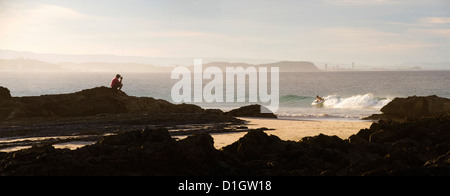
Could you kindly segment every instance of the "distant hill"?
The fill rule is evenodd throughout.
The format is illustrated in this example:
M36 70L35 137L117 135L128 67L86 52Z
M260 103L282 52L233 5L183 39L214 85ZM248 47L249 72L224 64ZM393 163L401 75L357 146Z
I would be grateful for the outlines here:
M259 64L255 65L246 63L238 63L218 62L208 63L203 65L204 68L211 66L219 67L221 70L225 70L227 66L228 67L241 67L246 68L252 66L257 68L260 67L278 67L280 68L280 72L315 72L320 71L314 64L310 62L298 61L284 61L280 62L263 64Z
M102 62L80 63L65 62L61 63L50 63L32 59L19 58L17 59L0 59L0 71L66 71L89 72L146 72L159 73L172 72L174 66L155 66L150 64L128 63L108 63ZM255 65L244 63L238 63L218 62L208 63L203 65L203 69L210 66L218 67L225 72L226 67L242 67L246 68L250 66L257 67L279 67L281 72L303 72L320 71L313 63L300 61L296 62L285 61L281 62ZM193 71L193 66L188 67Z
M158 73L163 72L171 72L174 67L170 67L154 66L149 64L127 63L105 63L101 62L85 63L50 63L32 59L19 58L17 59L0 59L0 71L68 71L91 72L150 72L154 72Z
M56 64L44 62L31 59L19 58L17 59L0 59L0 71L61 71L63 70L62 66Z
M406 63L396 66L396 68L400 68L414 70L418 70L419 67L419 70L425 69L426 70L450 70L450 62L429 63L424 62L425 63Z
M103 72L105 67L121 68L117 71L128 70L127 67L138 72L149 70L149 66L155 66L156 72L166 72L167 69L171 70L173 66L181 65L186 66L192 65L194 58L179 57L181 58L163 57L135 56L125 56L106 54L93 54L89 55L75 54L56 54L38 53L0 49L0 59L6 59L10 60L21 59L25 59L37 61L47 64L47 66L41 65L41 67L46 67L52 70L59 70L57 69L67 70L67 68L78 70L76 67L70 67L73 65L80 67L86 67L92 70L102 68ZM322 61L315 61L315 64L303 61L285 61L277 62L281 59L268 59L230 58L203 58L204 65L211 64L210 66L224 67L229 66L279 66L282 72L309 72L320 71L315 65L319 65L323 70L326 63L328 67L327 71L387 71L396 70L400 71L409 70L450 70L450 62L416 62L397 64L374 65L362 64L356 63L354 70L351 63L333 63ZM171 68L163 69L162 66L170 66ZM5 67L0 67L0 70L4 70ZM8 66L17 66L16 62L15 65Z
M94 54L90 55L74 54L54 54L40 53L26 52L10 50L4 50L0 49L0 59L15 59L20 58L33 59L45 62L56 63L64 62L79 63L101 62L106 63L126 63L147 64L159 66L167 66L182 65L187 66L193 63L194 58L178 57L180 58L166 57L160 57L138 56L123 56L107 54ZM248 63L257 64L273 62L278 61L271 59L259 59L237 58L203 58L203 63L216 62L244 62Z

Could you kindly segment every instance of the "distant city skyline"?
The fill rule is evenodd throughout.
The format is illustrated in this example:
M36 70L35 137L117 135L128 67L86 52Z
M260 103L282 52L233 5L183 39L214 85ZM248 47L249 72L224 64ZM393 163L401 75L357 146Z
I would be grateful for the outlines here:
M434 63L450 61L450 1L444 0L421 1L417 0L284 0L277 1L261 0L167 0L163 1L149 0L135 0L125 1L107 0L89 1L85 0L67 1L45 0L0 0L0 49L47 54L68 54L91 55L105 54L123 56L179 58L269 59L297 61L325 62L316 65L321 68L327 63L344 63L351 68L354 61L356 69L361 65L389 65L405 63L424 62Z

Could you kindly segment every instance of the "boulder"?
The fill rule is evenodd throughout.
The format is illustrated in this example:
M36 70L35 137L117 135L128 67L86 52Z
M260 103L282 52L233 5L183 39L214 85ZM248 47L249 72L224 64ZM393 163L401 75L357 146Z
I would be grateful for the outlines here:
M305 137L300 140L300 142L304 143L310 146L313 146L319 148L339 148L345 145L345 141L336 136L329 136L322 134L317 135L319 136L309 137Z
M255 130L249 132L243 137L239 139L239 140L228 146L223 148L225 152L238 155L240 159L249 160L259 158L264 155L269 156L271 154L275 154L280 152L284 150L285 146L285 142L276 136L272 135L267 135L264 131L260 130Z
M190 136L180 141L181 149L183 149L183 154L185 154L186 158L197 163L206 162L207 162L214 159L216 154L217 154L217 151L214 146L214 141L212 137L208 134L198 134L196 135Z
M6 101L11 99L12 98L10 93L9 89L5 88L0 86L0 102Z
M450 114L450 99L443 98L432 95L434 96L420 97L416 96L405 98L396 98L385 106L381 110L384 114L408 117L430 117L442 115Z
M396 98L381 109L382 114L374 115L364 119L399 119L412 118L435 117L450 114L450 99L438 97L435 95L431 96L422 97L418 96L414 96L405 98Z
M226 114L236 117L251 117L270 118L276 118L278 117L267 108L263 106L256 104L254 105L245 106L237 109L235 109L225 113Z
M15 104L12 100L12 98L9 90L6 88L0 86L0 120L8 118L15 108L13 107Z

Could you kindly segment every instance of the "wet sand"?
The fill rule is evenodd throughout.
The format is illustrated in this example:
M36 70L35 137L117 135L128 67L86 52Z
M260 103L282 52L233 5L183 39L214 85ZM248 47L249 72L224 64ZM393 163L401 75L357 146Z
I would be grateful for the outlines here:
M246 126L250 129L254 129L264 127L275 130L264 131L270 135L275 135L284 140L298 141L304 137L311 136L315 136L321 134L330 135L336 135L342 139L346 139L353 134L355 134L361 130L359 129L369 128L372 123L371 121L343 121L321 120L295 120L275 119L253 118L239 118L249 122ZM218 149L231 144L246 134L245 132L243 133L217 134L211 134L214 139L214 146Z
M342 139L346 139L353 134L356 134L360 129L369 128L372 123L371 121L343 121L321 120L294 120L278 119L256 118L238 118L248 122L246 125L241 125L251 129L256 129L264 127L270 129L265 131L268 135L275 135L284 140L298 141L307 136L315 136L321 134L330 135L336 135ZM41 141L53 140L55 148L65 148L74 149L94 143L100 137L106 135L104 133L96 136L61 136L39 137L28 137L16 139L4 138L3 143L7 144L14 143L14 145L7 145L8 147L0 149L0 152L10 152L28 148L35 143L29 144L34 141L38 143ZM220 149L225 146L229 145L238 140L248 132L242 129L242 132L232 132L226 133L224 132L210 133L214 140L214 144L215 148ZM203 126L187 125L187 127L202 132L202 130L209 130ZM65 140L73 137L91 137L79 141ZM192 134L185 135L174 136L174 138L183 139ZM175 126L179 128L184 126ZM2 143L1 138L0 143Z

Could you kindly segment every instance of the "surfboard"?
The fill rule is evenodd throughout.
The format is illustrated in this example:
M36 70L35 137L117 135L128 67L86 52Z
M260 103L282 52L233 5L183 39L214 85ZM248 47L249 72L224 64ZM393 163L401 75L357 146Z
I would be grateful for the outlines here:
M319 101L318 100L314 100L311 105L319 105L324 103L325 101L325 99Z

